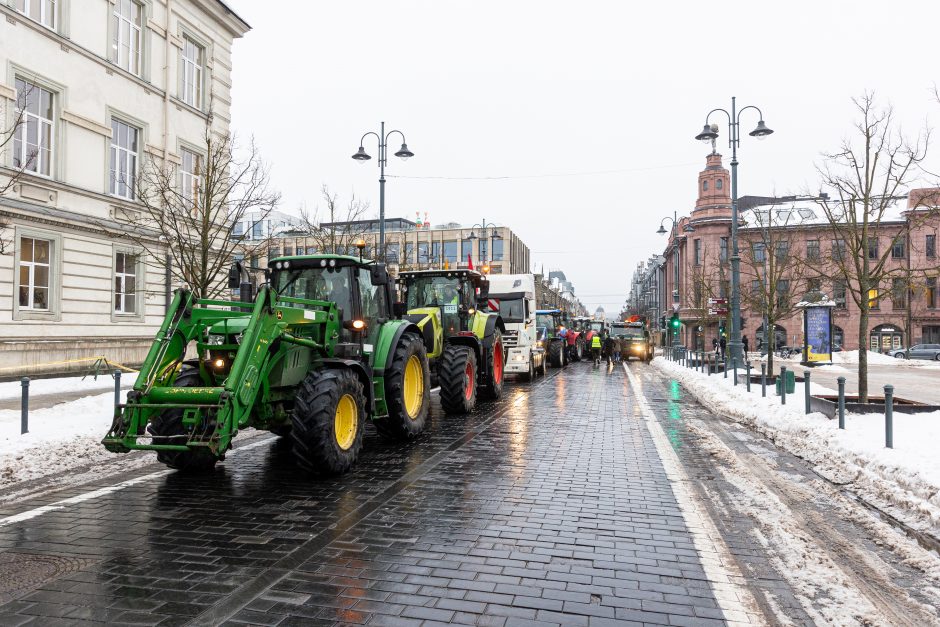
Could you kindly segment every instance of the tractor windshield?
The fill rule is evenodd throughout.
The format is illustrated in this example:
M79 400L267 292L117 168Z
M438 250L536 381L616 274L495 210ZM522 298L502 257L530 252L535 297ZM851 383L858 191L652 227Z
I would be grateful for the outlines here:
M549 314L537 314L537 326L541 328L545 328L551 330L555 330L555 324L554 317Z
M634 338L639 339L645 339L645 334L643 326L613 326L611 329L611 336L616 337L624 337L632 339Z
M408 284L407 297L407 306L409 310L426 307L437 307L458 306L466 303L467 295L463 294L462 279L455 277L432 276L434 277L418 277Z
M603 322L595 321L590 323L590 330L599 333L603 331L604 326Z
M499 299L498 311L504 322L525 322L525 301L522 299Z
M350 267L325 267L321 268L301 268L288 271L277 272L272 282L279 296L309 300L330 301L335 302L342 317L352 315L352 297Z

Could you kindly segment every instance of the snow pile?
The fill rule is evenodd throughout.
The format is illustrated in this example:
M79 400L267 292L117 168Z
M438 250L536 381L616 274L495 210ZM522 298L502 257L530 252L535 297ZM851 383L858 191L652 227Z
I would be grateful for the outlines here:
M899 365L904 363L904 361L884 354L867 351L867 363L871 365ZM854 350L852 351L844 351L831 354L833 364L846 364L857 365L859 362L859 351Z
M854 482L854 487L864 496L916 528L934 533L940 523L940 458L935 451L935 443L940 440L940 412L928 414L894 414L894 449L884 448L884 415L846 415L846 431L838 430L838 422L818 413L805 415L802 385L797 383L797 394L788 397L788 405L782 406L770 386L767 398L762 398L759 385L753 385L749 394L744 385L733 386L733 381L720 376L709 376L684 367L674 362L656 358L653 365L678 380L709 410L750 426L786 450L818 465L821 474ZM811 383L811 393L819 393L825 390Z
M96 380L91 376L83 377L64 377L58 378L36 379L30 381L29 392L31 396L43 394L53 394L71 392L92 393L114 388L114 381L110 374L105 373L99 375ZM0 382L0 400L20 398L22 393L21 382L17 381ZM122 386L132 385L136 381L137 373L128 373L124 372L121 379Z

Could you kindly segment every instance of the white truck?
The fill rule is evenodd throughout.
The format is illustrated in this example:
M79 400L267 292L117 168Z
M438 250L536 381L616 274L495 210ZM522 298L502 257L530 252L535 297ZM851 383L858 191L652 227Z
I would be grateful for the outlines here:
M489 311L498 312L503 320L506 330L503 335L503 343L507 350L504 372L508 374L516 374L529 381L533 380L537 374L545 374L546 364L546 349L538 345L536 322L535 276L531 274L488 274L489 286L486 307Z

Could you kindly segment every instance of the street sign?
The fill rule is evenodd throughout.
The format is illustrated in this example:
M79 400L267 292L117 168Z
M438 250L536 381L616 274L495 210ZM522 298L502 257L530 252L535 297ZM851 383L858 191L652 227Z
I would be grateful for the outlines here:
M714 309L710 308L709 310L708 308L708 315L713 316L723 316L728 314L728 310L726 309Z
M708 298L708 306L721 305L727 305L729 301L725 298L717 298L719 299L712 298Z

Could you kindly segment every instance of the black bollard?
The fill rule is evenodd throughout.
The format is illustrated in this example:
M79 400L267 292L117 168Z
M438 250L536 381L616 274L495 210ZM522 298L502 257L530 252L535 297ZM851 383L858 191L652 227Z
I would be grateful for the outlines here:
M893 395L894 385L884 385L885 405L885 439L887 448L893 448Z
M784 405L786 404L786 372L787 370L785 366L781 366L780 382L780 386L781 394L780 392L781 400L781 404Z
M762 397L766 397L766 364L761 364L761 379L762 393Z
M810 385L810 381L811 375L809 370L804 370L805 404L805 413L807 414L811 413L811 402Z
M738 386L737 371L737 359L735 356L732 360L733 366L734 386Z
M749 361L746 361L746 388L749 393L751 390L751 365Z
M28 433L28 415L29 393L30 378L24 376L21 380L22 393L21 404L21 434Z
M845 385L846 381L845 377L837 377L838 389L838 411L839 429L845 429Z
M115 383L114 396L114 403L115 409L120 404L121 396L121 372L119 369L114 371L114 379Z

